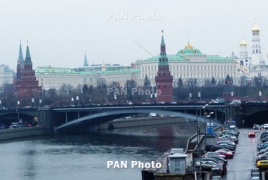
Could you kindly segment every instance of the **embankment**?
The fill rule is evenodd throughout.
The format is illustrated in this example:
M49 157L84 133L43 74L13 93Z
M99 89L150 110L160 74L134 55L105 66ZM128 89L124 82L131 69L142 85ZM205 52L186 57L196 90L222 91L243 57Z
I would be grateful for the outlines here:
M34 126L32 127L26 127L20 128L8 129L0 130L0 140L6 140L19 138L28 137L38 136L42 135L46 135L47 133L45 127L46 126Z

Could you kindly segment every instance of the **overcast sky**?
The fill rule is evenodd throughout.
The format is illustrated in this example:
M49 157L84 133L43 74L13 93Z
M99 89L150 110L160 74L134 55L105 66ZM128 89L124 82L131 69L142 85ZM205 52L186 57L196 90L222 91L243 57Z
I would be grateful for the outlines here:
M188 41L188 30L190 44L199 49L202 53L209 55L219 55L225 57L230 55L233 50L237 56L239 52L239 44L244 38L248 45L248 49L250 53L252 31L255 21L260 29L260 35L263 57L267 59L268 45L268 29L267 0L190 0L184 1L178 0L67 0L0 0L0 64L8 64L12 70L16 68L20 39L25 57L27 41L29 46L34 68L38 66L49 65L56 67L67 67L72 68L82 66L85 52L86 52L89 64L106 63L119 63L123 65L129 65L139 59L144 59L152 57L134 42L135 41L142 45L147 51L154 55L158 55L160 50L161 30L164 30L167 54L176 54L179 50L184 48ZM148 19L142 19L142 15Z

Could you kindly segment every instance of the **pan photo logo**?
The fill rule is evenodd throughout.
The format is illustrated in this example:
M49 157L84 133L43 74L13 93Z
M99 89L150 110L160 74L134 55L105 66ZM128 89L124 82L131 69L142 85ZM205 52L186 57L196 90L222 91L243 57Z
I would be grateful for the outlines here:
M107 15L107 20L161 20L163 15L152 12L150 13L135 12L127 13L129 12L108 12Z
M137 161L129 161L131 162L127 161L107 161L107 168L121 169L132 168L161 168L162 166L163 165L159 162L157 162L153 161L144 163L145 162Z

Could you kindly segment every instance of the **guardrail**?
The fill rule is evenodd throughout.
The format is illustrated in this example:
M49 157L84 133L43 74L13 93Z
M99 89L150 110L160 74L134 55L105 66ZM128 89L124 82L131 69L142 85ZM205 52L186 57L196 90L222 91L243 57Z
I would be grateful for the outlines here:
M198 138L197 137L197 133L194 134L194 135L190 137L187 141L187 145L185 151L185 153L189 153L196 152L197 149L199 145L199 143L202 142L203 138L204 140L205 135L201 135L198 143L197 140L198 139L196 139L195 143L196 141L195 148L193 149L189 149L189 145L190 146L192 140L196 138ZM219 126L215 128L214 127L214 131L216 131L222 127L223 126ZM206 136L208 136L207 134Z

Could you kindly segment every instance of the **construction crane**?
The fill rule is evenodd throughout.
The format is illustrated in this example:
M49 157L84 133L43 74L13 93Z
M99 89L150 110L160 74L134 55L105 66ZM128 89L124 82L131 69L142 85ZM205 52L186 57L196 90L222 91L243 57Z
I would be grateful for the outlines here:
M138 43L135 41L134 42L139 46L150 55L153 57L155 57L153 55L144 48Z

